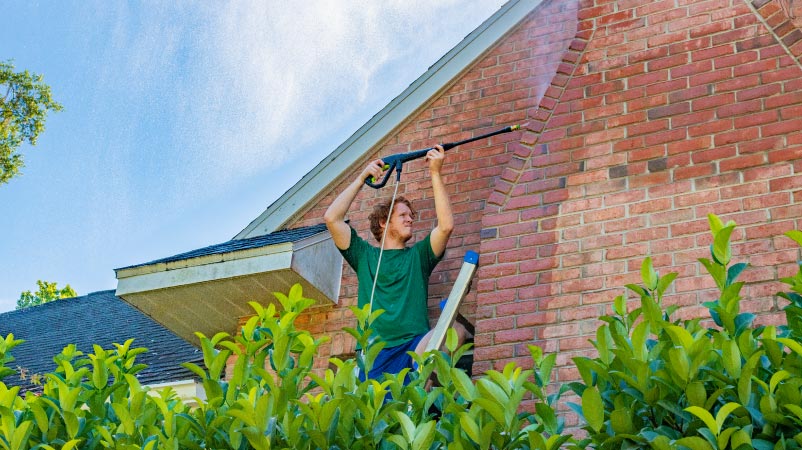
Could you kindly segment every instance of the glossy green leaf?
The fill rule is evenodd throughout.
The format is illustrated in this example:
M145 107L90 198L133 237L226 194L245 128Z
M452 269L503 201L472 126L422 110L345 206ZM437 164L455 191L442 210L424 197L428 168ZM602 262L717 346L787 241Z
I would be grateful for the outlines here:
M651 257L646 257L641 266L641 274L644 285L648 290L653 291L657 288L658 280L658 275L653 267Z
M718 433L718 427L716 421L710 412L700 407L695 406L691 406L684 409L697 417L703 421L706 427L712 431L716 436Z
M621 316L625 316L627 312L626 301L626 296L620 295L614 299L613 304L613 310L617 315Z
M416 431L416 435L414 440L412 443L412 450L428 450L434 440L435 426L436 421L432 420L420 426Z
M689 402L691 406L703 407L707 400L707 395L705 387L703 382L699 381L688 383L685 392Z
M473 401L476 396L476 388L469 376L463 370L456 368L450 368L451 375L451 379L458 392L469 402Z
M582 395L582 410L583 416L590 427L596 432L600 431L604 423L604 407L600 393L597 387L593 386L585 389L584 393Z
M721 351L722 361L727 371L734 379L738 379L741 374L741 363L742 363L740 351L736 342L731 340L726 340L722 342Z
M723 223L717 215L710 213L708 216L709 227L711 231L713 236L714 236L724 227Z
M775 340L785 345L799 355L802 356L802 344L792 339L786 338L778 338Z
M459 421L463 431L467 434L470 439L477 443L481 442L479 427L472 417L468 413L464 412L460 412L459 417Z
M716 261L725 266L729 264L731 256L730 236L736 225L730 225L723 228L716 233L713 245L713 255Z

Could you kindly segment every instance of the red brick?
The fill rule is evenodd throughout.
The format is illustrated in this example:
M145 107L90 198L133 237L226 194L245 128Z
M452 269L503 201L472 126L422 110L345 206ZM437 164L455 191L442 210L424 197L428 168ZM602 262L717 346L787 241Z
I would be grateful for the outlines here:
M762 101L759 99L749 101L739 102L729 105L720 106L716 111L719 118L723 118L753 113L757 112L762 110Z
M726 68L728 69L723 69L705 73L693 75L689 77L689 85L694 86L706 84L713 83L731 78L732 69Z
M771 83L779 81L795 80L800 77L800 69L795 66L777 69L772 71L775 67L768 68L766 72L762 73L761 77L764 83ZM736 74L738 70L736 67ZM763 69L757 71L762 71Z
M686 181L682 181L678 182L675 182L668 185L660 186L649 188L649 197L653 199L661 197L672 196L679 194L690 192L693 188L690 182Z
M768 124L761 127L761 132L763 137L782 134L798 133L802 128L802 119L797 119L795 120L788 120L772 124Z
M781 193L772 194L751 198L744 199L744 205L745 209L763 210L770 207L779 206L787 206L791 204L790 193L781 192Z
M648 111L648 116L649 120L652 120L668 116L673 116L686 113L690 111L690 102L682 102L660 107L653 108Z
M672 208L672 202L670 198L661 198L633 204L629 205L629 210L630 214L640 214L653 212L662 211Z
M632 112L640 110L646 108L650 108L668 104L667 94L661 94L652 96L639 98L629 101L627 105L629 111Z
M734 46L731 44L726 44L722 45L716 46L695 51L691 54L691 58L692 62L695 62L708 59L714 59L723 57L733 55L735 50Z
M703 85L701 86L697 86L690 88L679 89L669 93L669 102L676 103L683 101L707 96L712 94L713 90L713 85Z
M752 140L758 138L760 133L758 126L746 129L740 129L718 134L714 138L714 145L719 146L745 141Z
M780 83L773 83L771 84L764 85L751 89L745 89L736 93L736 100L740 102L755 99L765 99L780 93L782 91L782 87Z
M740 129L777 122L778 118L777 111L767 111L735 118L734 125L736 129Z
M737 91L755 87L760 85L761 81L759 75L755 74L755 75L744 76L726 79L714 85L715 90L717 93L721 93L729 91Z
M678 168L674 170L674 180L680 180L699 177L701 176L708 175L713 173L714 167L712 164L707 164L703 165L697 165L686 167Z
M716 117L715 111L711 109L707 109L693 113L675 116L671 117L671 127L674 128L687 127L693 125L704 124L713 121Z
M705 15L699 15L694 18L698 26L690 30L690 38L697 38L701 36L713 35L728 30L732 28L732 24L726 21L722 21L710 22L710 18ZM695 14L699 12L689 10L689 14ZM709 11L710 6L705 6ZM702 3L697 6L701 7Z
M630 126L628 129L628 136L636 136L641 134L652 133L654 132L668 129L669 122L665 119L660 120L655 120L646 122L641 124Z
M741 65L753 62L758 59L758 53L755 51L746 51L730 55L718 57L714 59L714 68L717 69Z
M765 106L767 109L785 106L798 104L802 104L802 91L797 91L771 97L765 99Z
M792 177L777 178L770 180L770 191L775 192L787 190L798 189L802 188L802 176L790 176Z
M692 106L693 112L710 108L720 107L720 106L734 103L735 99L735 95L732 93L724 93L701 98L692 101Z
M628 80L627 87L633 87L644 86L661 82L668 80L668 73L667 69L654 72L650 72L640 75L636 75L629 78Z
M781 119L785 120L797 118L802 116L802 105L799 105L791 107L787 107L780 110Z
M676 207L680 207L696 205L704 203L709 203L717 201L719 199L717 191L705 191L701 192L678 196L674 199Z
M681 66L673 68L670 71L671 78L674 79L696 75L712 71L712 60L701 60L703 61L694 62Z
M768 161L771 163L775 163L783 161L795 161L796 170L800 173L800 160L802 160L802 147L790 147L771 151L768 156Z
M723 132L733 128L732 120L718 120L700 125L694 126L688 128L688 133L690 137L695 137Z

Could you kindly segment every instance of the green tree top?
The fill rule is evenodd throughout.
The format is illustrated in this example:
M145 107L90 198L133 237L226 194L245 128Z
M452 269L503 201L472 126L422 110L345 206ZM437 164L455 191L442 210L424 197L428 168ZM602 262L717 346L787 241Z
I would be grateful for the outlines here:
M34 146L39 135L44 129L46 116L49 111L61 111L63 106L52 99L50 87L44 83L41 75L31 74L27 71L15 72L12 62L0 62L0 185L7 183L10 179L19 174L20 169L24 166L23 157L17 151L24 141Z
M56 282L50 282L37 280L38 290L34 293L27 291L22 292L17 302L16 310L19 310L27 307L34 306L65 298L77 297L77 293L68 284L62 289L58 289Z

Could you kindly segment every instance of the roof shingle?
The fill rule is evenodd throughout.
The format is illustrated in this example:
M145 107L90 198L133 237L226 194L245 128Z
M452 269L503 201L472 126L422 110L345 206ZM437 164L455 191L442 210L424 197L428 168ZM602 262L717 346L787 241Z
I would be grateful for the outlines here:
M93 352L93 343L105 349L114 349L113 343L121 344L133 337L132 348L145 347L148 351L136 357L138 362L149 366L136 375L141 384L152 384L198 378L192 373L179 365L184 362L191 362L203 366L202 352L118 297L111 290L96 292L83 296L55 301L41 305L0 314L0 336L11 334L26 341L10 351L15 360L8 365L12 369L24 368L29 375L36 374L41 375L54 371L56 366L52 359L69 344L73 344L85 354ZM8 385L19 385L24 390L40 390L39 386L32 384L28 376L23 381L17 373L1 380Z

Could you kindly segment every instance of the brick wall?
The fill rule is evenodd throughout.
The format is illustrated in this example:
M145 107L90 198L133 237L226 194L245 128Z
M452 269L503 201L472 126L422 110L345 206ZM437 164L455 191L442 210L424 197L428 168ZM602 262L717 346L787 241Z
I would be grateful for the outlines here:
M474 372L481 372L514 361L526 367L531 366L526 345L536 343L558 354L558 380L577 379L570 358L589 353L600 315L610 310L610 302L629 283L638 283L642 258L651 255L660 273L680 272L665 302L680 305L679 317L698 317L707 314L701 303L714 298L713 285L695 259L707 255L710 241L706 217L711 211L740 225L733 237L735 259L752 264L745 274L743 309L758 313L761 323L776 323L782 318L774 294L782 286L776 279L789 275L798 256L792 241L779 237L783 231L802 228L802 76L798 30L790 27L777 0L715 0L625 1L550 2L522 23L379 148L370 158L460 139L514 123L526 122L526 132L502 135L449 151L444 169L457 224L444 260L432 277L430 306L447 295L467 249L480 251L480 266L473 289L461 311L477 324ZM322 356L351 354L355 342L340 329L354 324L347 306L355 303L357 280L346 265L339 306L319 307L302 319L309 329L333 337ZM433 203L423 160L406 166L399 193L413 199L420 213L415 235L420 238L434 225ZM372 206L393 193L390 186L382 190L362 189L348 216L362 237L368 238L367 216ZM319 224L326 207L362 167L355 168L293 226Z
M783 318L773 294L782 289L777 277L789 276L798 253L790 240L779 237L783 231L802 228L802 75L798 55L761 16L778 17L774 2L717 1L652 1L583 2L578 36L572 48L581 53L566 84L561 78L551 88L552 101L543 103L530 123L534 132L523 137L530 152L522 155L520 164L507 166L483 216L483 235L498 237L483 239L477 311L476 372L501 367L510 360L528 366L528 345L533 342L558 355L558 379L564 381L578 378L570 358L590 353L599 315L609 312L611 299L624 292L623 285L640 282L639 268L644 256L651 255L661 275L673 270L680 274L665 302L682 306L677 317L701 317L707 314L701 303L715 298L715 287L696 258L709 256L710 235L706 217L711 211L740 225L733 237L735 259L752 264L745 274L742 309L759 314L760 323L778 323ZM508 267L504 277L494 277L499 264Z
M577 22L576 5L572 7L555 2L537 14L531 14L522 26L514 30L484 56L466 73L451 85L444 87L442 93L381 146L376 152L349 173L294 226L321 224L323 213L330 203L361 170L368 161L386 155L429 147L441 142L453 142L517 123L525 122L531 109L535 108L549 86L566 49L575 35ZM430 281L430 305L432 322L438 317L437 303L447 296L462 264L462 258L467 250L479 251L484 211L496 181L515 153L527 151L520 142L521 132L513 132L454 148L448 152L443 171L455 219L455 228L443 261L438 266ZM354 272L345 264L339 306L317 308L303 319L313 331L327 334L333 339L321 356L352 353L355 345L353 338L340 330L345 326L353 326L353 316L347 306L356 304L357 284ZM412 200L418 214L414 229L416 239L422 238L434 227L436 215L426 163L422 159L405 164L398 193ZM376 244L370 234L367 217L375 204L390 198L394 188L391 182L382 190L363 188L349 211L348 218L362 237ZM475 288L464 301L461 313L475 322L476 294Z

